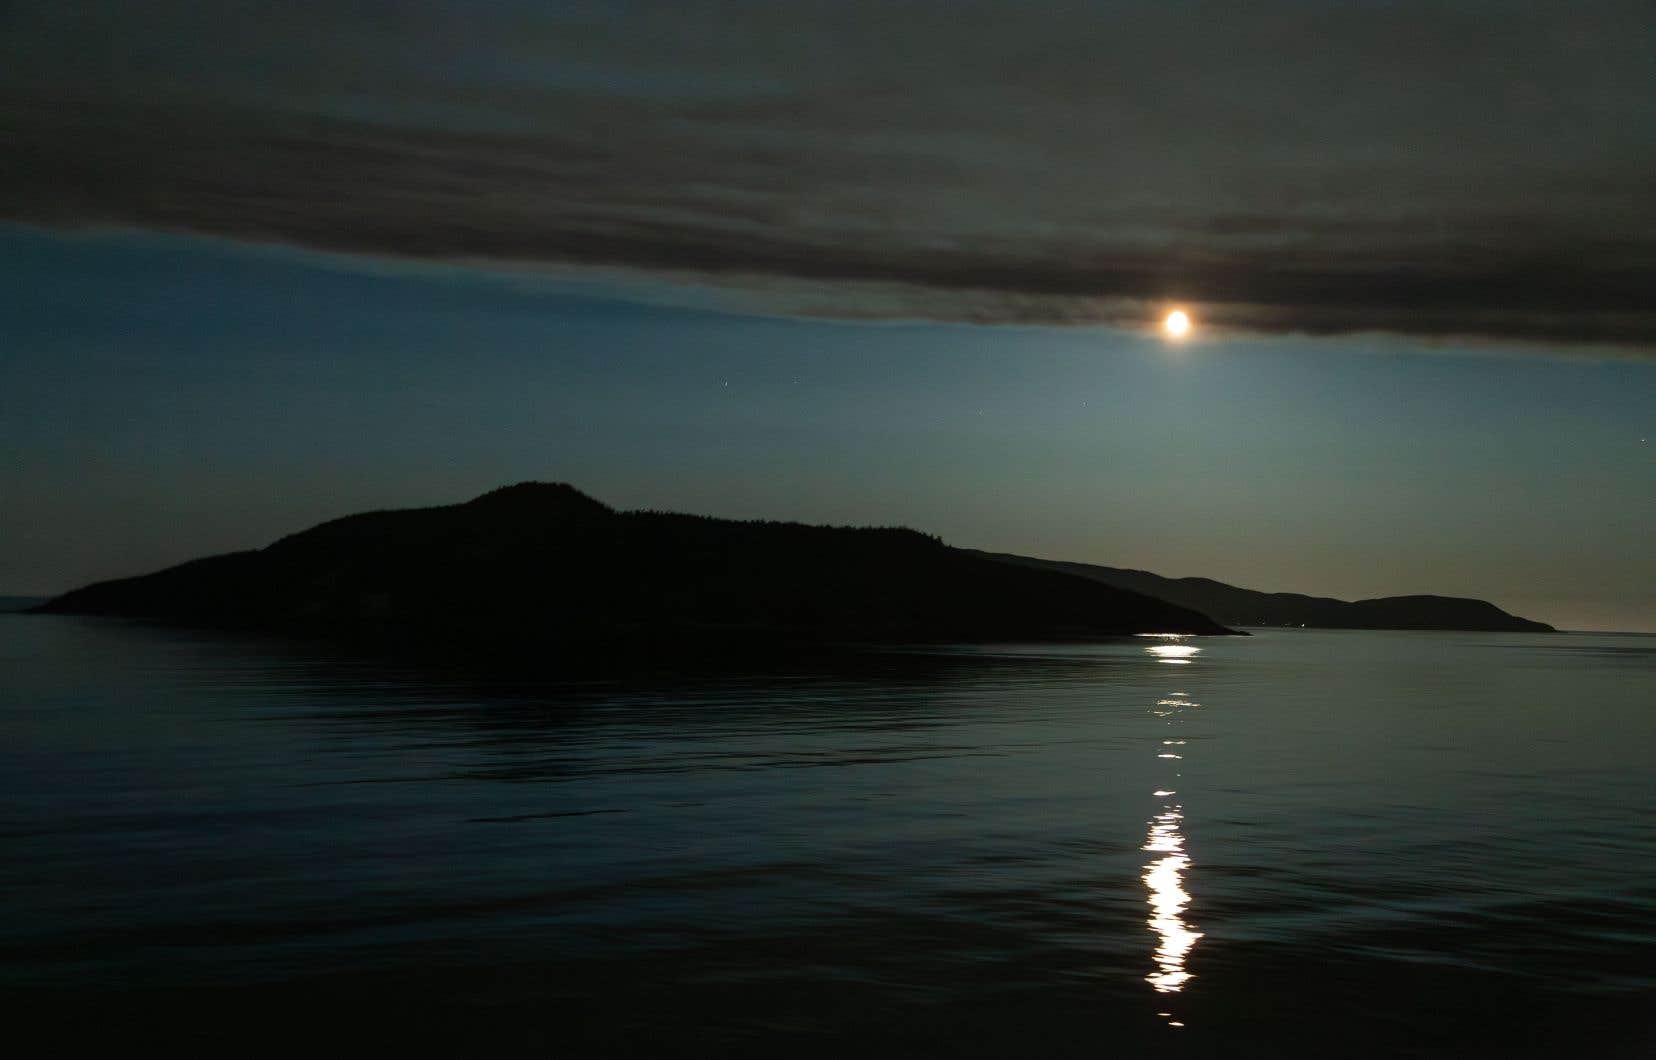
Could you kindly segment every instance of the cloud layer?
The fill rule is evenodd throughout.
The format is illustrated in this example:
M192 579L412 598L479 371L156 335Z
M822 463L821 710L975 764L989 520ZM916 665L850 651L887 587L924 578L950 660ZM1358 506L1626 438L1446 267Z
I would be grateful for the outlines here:
M919 316L992 322L1135 322L1166 301L1192 302L1207 322L1263 331L1376 331L1656 349L1656 95L1648 90L1656 20L1648 3L893 4L880 2L671 4L171 3L137 5L12 4L1 13L0 212L14 221L53 226L119 225L195 232L379 256L484 262L515 267L619 267L715 285L786 310L877 318Z

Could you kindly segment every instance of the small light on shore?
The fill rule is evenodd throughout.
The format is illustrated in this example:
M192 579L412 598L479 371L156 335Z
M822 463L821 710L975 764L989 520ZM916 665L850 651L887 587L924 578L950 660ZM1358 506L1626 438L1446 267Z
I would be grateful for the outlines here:
M1190 332L1192 325L1191 319L1187 312L1181 309L1175 309L1166 316L1163 323L1164 329L1168 336L1175 339L1183 338Z

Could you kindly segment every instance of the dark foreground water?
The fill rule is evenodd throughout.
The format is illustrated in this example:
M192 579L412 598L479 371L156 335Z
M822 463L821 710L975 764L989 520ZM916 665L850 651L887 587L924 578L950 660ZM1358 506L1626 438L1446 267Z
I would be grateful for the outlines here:
M339 1044L533 1048L555 1055L947 1056L1656 1055L1656 637L1267 631L1252 638L973 648L793 661L739 678L698 673L554 684L373 666L307 650L95 620L0 615L0 972L9 1030L52 1028L60 1043L326 1049Z

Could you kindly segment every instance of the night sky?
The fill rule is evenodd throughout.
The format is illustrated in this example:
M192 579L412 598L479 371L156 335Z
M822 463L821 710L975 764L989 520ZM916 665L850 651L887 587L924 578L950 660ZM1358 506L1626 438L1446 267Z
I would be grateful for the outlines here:
M1656 629L1656 93L1649 91L1656 18L1649 3L1049 4L464 4L432 3L6 4L0 16L0 593L45 593L268 540L351 510L454 502L512 480L565 479L609 503L748 517L914 525L964 545L1351 598L1419 592L1477 596L1563 628ZM1198 322L1189 341L1167 342L1154 325L1175 304Z

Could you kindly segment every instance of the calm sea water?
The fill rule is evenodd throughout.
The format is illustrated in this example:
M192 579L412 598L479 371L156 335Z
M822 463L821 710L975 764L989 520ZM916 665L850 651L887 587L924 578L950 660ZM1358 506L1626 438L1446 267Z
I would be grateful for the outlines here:
M62 1038L260 1046L361 1041L550 1047L563 1055L1153 1056L1158 1055L1651 1055L1656 1031L1656 637L1267 631L1253 637L881 652L778 663L742 677L695 672L554 684L371 665L307 649L97 620L0 615L0 984L16 1021L51 1023Z

